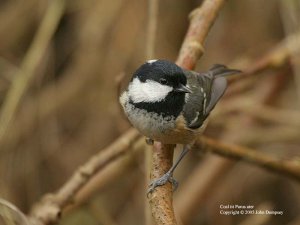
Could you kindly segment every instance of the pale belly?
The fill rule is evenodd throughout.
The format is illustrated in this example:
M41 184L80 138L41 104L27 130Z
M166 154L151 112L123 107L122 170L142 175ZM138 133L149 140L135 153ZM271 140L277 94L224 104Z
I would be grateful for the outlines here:
M128 103L127 96L123 95L121 98L121 102L124 109L124 111L132 125L137 129L145 136L154 140L162 142L166 144L187 144L192 143L195 139L200 133L200 129L194 130L186 129L185 123L182 117L176 119L175 117L163 117L155 113L150 113L143 109L139 109Z
M162 142L166 144L188 144L192 142L196 137L198 135L198 131L192 130L188 130L184 128L184 124L182 124L175 120L176 119L171 117L169 118L164 118L154 113L150 114L144 110L136 109L135 108L135 112L128 115L128 117L133 126L139 130L143 135L156 141Z

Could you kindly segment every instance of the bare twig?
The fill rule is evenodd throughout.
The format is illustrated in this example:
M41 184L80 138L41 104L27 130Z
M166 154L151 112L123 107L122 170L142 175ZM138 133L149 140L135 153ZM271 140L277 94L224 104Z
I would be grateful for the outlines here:
M95 155L87 162L77 170L69 180L59 189L57 193L50 195L45 196L35 207L32 211L30 215L30 219L33 224L49 224L57 221L60 215L63 208L67 205L71 203L73 199L76 194L91 178L94 175L101 169L105 167L114 160L119 157L127 153L132 144L136 141L139 136L138 132L134 129L132 129L120 137L112 144Z
M180 66L187 69L193 69L197 61L202 55L204 50L203 47L203 42L216 18L217 14L221 8L225 0L205 0L201 6L193 11L190 16L191 20L186 36L178 56L176 63ZM152 214L157 224L177 224L174 216L174 212L172 202L172 188L170 184L158 187L154 191L150 196L150 203ZM172 165L173 153L169 154L174 150L175 146L159 144L155 144L153 150L153 160L152 171L151 173L153 177L160 177L168 171Z
M127 172L136 164L137 154L142 151L145 151L147 146L146 145L144 137L140 137L134 144L131 151L128 151L127 154L122 157L117 158L112 162L104 168L99 171L91 178L89 182L85 185L75 194L74 198L74 202L71 206L66 208L66 210L70 210L76 208L90 200L94 195L112 183Z
M293 34L292 34L280 42L268 52L258 59L253 62L253 60L242 69L243 73L244 71L244 76L236 76L231 78L230 80L231 82L239 80L249 75L252 75L266 69L273 68L277 68L285 64L289 59L292 55L297 54L300 52L300 46L299 42L300 32L297 33Z
M195 209L198 209L205 204L205 201L211 192L213 187L219 182L219 177L223 176L231 168L234 163L226 159L222 159L215 157L210 157L205 159L206 168L203 168L201 164L198 167L196 172L189 176L189 183L186 183L181 189L177 196L176 202L178 206L178 213L185 224L189 224L196 212ZM274 100L274 88L277 88L278 82L282 81L275 77L270 77L271 79L269 83L263 84L261 83L256 89L256 94L260 93L259 102L256 102L256 104L262 104L270 100L270 95ZM222 138L227 141L231 142L238 141L241 143L245 144L242 139L244 138L244 134L241 132L237 132L237 128L241 130L241 125L234 123L238 127L235 127L231 130L227 129L225 134ZM252 118L248 116L244 116L243 118L239 118L240 124L249 124ZM206 183L198 182L199 177L205 177ZM213 170L207 175L208 169ZM192 194L197 192L197 198ZM268 64L265 64L264 68L268 68ZM209 165L213 164L214 166L212 169L210 166ZM182 199L184 199L184 204L181 203ZM279 90L276 94L278 95L280 92Z
M251 101L252 105L251 106L249 105L245 107L242 107L238 106L239 110L243 112L248 113L253 116L263 120L272 122L280 124L284 124L292 126L300 126L300 114L299 112L295 110L283 109L270 106L253 104ZM256 105L255 110L253 109L253 105Z
M157 225L158 224L177 224L176 221L172 201L172 185L169 183L159 188L159 190L154 191L149 201L151 207L152 215ZM165 145L158 142L155 142L153 150L152 158L152 162L151 179L157 179L163 175L169 170L172 165L173 153L175 145Z
M256 151L250 148L237 145L224 143L205 136L200 136L193 147L202 151L211 152L224 157L224 158L216 157L212 155L205 159L203 163L198 166L189 176L182 190L175 200L175 205L182 221L187 225L191 220L191 216L195 213L199 211L199 205L207 200L212 188L224 175L224 173L233 165L226 158L240 160L245 161L273 172L282 174L300 181L300 161L293 161L280 159L261 152Z
M7 130L15 114L21 99L24 94L28 88L31 81L35 74L34 71L39 63L47 47L50 40L54 33L63 14L65 2L62 0L55 0L51 1L44 18L43 19L35 37L28 51L25 56L20 69L17 72L10 88L4 101L0 117L0 142Z
M206 37L217 16L217 15L225 1L223 0L205 0L201 6L193 11L190 15L191 22L186 35L184 41L180 50L178 58L176 62L179 65L187 69L193 69L196 63L203 54L204 50L203 44Z
M257 100L252 98L248 95L244 95L235 98L231 98L228 102L221 104L219 108L215 111L211 118L216 119L221 118L225 115L231 112L236 112L236 111L248 114L258 119L259 119L276 124L288 125L294 127L300 126L300 112L296 110L292 109L287 109L261 104L257 104Z
M196 142L194 146L199 148L211 152L227 157L239 160L241 159L248 162L259 166L271 171L283 174L300 181L300 161L295 161L279 159L268 155L261 152L256 151L250 148L232 144L226 144L211 138L206 137L202 136Z
M40 208L39 206L32 214L33 221L37 221L46 224L53 220L57 220L57 213L59 213L61 209L65 207L73 197L93 175L94 174L88 174L87 178L81 175L87 175L79 173L79 177L87 179L84 181L82 180L75 185L75 176L56 194L44 202ZM193 26L198 31L194 33L189 32L186 39L191 41L185 41L181 51L180 55L186 55L186 57L179 57L177 63L181 66L187 68L191 68L195 65L196 61L201 55L203 52L202 43L209 29L210 25L203 28L202 25L196 26L197 21L201 21L201 25L205 19L205 14L202 10L198 10L193 14L190 29L191 29L193 23ZM151 195L150 201L154 216L160 224L176 224L172 207L172 190L169 184L164 187L158 187L156 191ZM155 166L153 167L152 176L157 177L165 173L172 163L173 146L166 146L156 142L155 146L153 156ZM213 10L212 16L208 16L209 19L207 23L212 23L215 18L216 14L215 12L218 11L223 3L223 1L205 1L202 7L208 9ZM121 145L115 146L118 143L119 138L113 145L115 148L117 154L123 154L122 151L126 153ZM126 132L123 137L128 139L130 132ZM104 166L115 158L110 158L108 161L104 162ZM195 46L198 50L193 52L191 46ZM55 200L58 195L61 199L59 201ZM202 39L198 39L198 33ZM158 207L164 205L162 209ZM52 210L53 214L52 216L50 215ZM126 140L130 142L134 140ZM117 153L117 151L121 151L122 152ZM163 202L159 201L163 199ZM84 165L90 164L88 163Z

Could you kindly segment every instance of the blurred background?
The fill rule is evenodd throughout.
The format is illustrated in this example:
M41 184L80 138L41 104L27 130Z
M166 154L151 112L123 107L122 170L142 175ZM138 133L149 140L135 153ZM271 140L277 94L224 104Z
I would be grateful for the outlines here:
M56 1L36 0L0 0L0 101L1 105L0 130L0 197L10 201L27 214L32 205L46 193L56 191L71 176L72 172L96 153L109 144L130 127L122 113L118 101L118 89L125 84L135 69L146 60L147 30L149 2L134 0L81 0L67 1L64 6ZM300 185L296 181L243 162L238 162L193 150L184 160L174 175L181 184L174 197L177 217L185 224L216 224L221 225L244 224L288 224L293 225L300 224ZM300 48L299 34L289 47L294 53L283 60L280 55L247 78L232 82L227 93L212 115L206 134L224 141L248 146L276 157L300 161L300 57L295 50ZM271 0L267 1L253 0L227 0L205 42L205 53L197 65L196 71L204 71L217 62L248 71L260 65L268 54L291 35L300 31L300 0ZM144 146L131 155L116 162L96 177L80 195L76 204L64 212L60 225L89 225L104 224L109 225L150 224L145 197L146 176L144 161ZM154 52L154 57L175 61L188 26L188 14L202 2L198 0L159 0L158 21ZM284 212L284 216L228 216L220 215L220 204L252 205L257 209L280 210Z

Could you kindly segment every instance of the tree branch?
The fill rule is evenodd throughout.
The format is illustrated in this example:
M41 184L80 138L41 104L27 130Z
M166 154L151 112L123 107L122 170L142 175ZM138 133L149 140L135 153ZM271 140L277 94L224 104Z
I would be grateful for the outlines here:
M172 188L173 188L171 183L168 183L165 185L157 188L151 195L149 201L151 208L152 215L156 224L177 224L176 221L174 212L173 207ZM162 176L169 170L172 165L172 162L175 145L165 145L159 142L155 142L153 149L152 158L151 180L160 178Z
M131 129L124 134L109 146L102 150L97 154L90 158L90 160L76 170L73 175L55 194L51 194L47 195L35 206L30 214L29 218L32 224L40 225L41 224L49 224L57 221L60 216L61 212L63 208L71 203L74 197L78 192L97 172L105 167L110 163L121 156L127 153L140 135L135 129Z
M178 59L177 59L176 63L180 66L187 69L194 69L196 63L204 53L204 49L203 44L205 39L217 16L217 15L225 1L226 0L205 0L201 6L201 7L197 8L190 14L190 18L191 22L179 53Z
M225 0L205 0L201 6L193 11L190 16L191 21L177 60L176 63L180 66L187 69L193 69L195 66L197 61L202 55L204 51L203 42L216 18L217 14L221 8ZM173 208L172 199L172 188L170 184L157 187L150 195L149 201L153 217L158 225L163 224L177 224ZM168 171L172 167L173 152L175 145L167 145L156 143L153 148L152 158L153 162L151 174L152 179L160 177Z
M31 219L36 224L49 224L50 222L57 221L60 211L69 204L76 193L89 181L91 177L110 162L128 152L127 150L138 137L138 133L131 129L113 143L113 144L102 151L81 167L57 193L43 199L39 205L32 210ZM203 42L224 1L225 0L205 0L201 8L195 10L191 15L191 23L177 61L177 64L188 69L192 69L203 53ZM153 193L150 199L150 203L153 215L160 224L176 224L172 204L172 189L169 184L164 187L159 187ZM153 169L151 174L152 178L160 177L164 173L172 166L173 146L164 145L156 142L153 153ZM217 149L215 142L211 142L206 140L205 144L213 149ZM248 158L243 156L244 152L239 154L240 159ZM289 168L284 166L283 170ZM269 170L274 170L270 166ZM158 207L164 205L161 209ZM167 215L163 213L167 211ZM217 142L222 145L222 142ZM227 156L227 154L222 154Z
M261 152L256 151L250 148L232 144L227 144L213 139L205 136L200 136L197 140L194 146L196 148L230 158L238 160L243 160L250 163L257 165L266 169L273 172L277 172L285 175L300 181L300 162L298 161L285 160L273 157Z

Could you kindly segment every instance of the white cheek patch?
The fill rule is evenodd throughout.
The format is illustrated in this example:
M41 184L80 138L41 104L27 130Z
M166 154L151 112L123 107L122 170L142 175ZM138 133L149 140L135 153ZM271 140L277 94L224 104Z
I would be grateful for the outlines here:
M134 103L147 102L158 102L163 100L173 89L172 87L165 85L163 85L157 82L149 80L146 80L146 82L141 82L138 78L134 78L130 85L128 89L128 94Z

